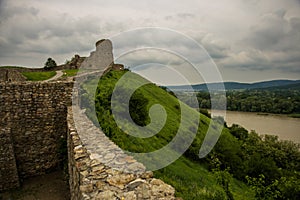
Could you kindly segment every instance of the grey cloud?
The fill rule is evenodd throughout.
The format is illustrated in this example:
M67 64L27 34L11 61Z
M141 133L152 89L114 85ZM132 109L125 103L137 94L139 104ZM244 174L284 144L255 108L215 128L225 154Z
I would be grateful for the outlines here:
M268 57L265 56L261 51L257 50L252 50L248 51L244 51L240 52L237 54L232 54L227 58L219 62L222 66L228 67L243 68L250 68L258 70L264 70L269 63Z
M286 11L281 9L271 13L267 13L262 16L260 21L256 25L251 27L251 30L246 38L240 42L241 46L244 46L245 48L235 53L231 52L229 57L221 61L220 64L225 67L246 68L249 70L278 70L284 72L300 72L299 68L300 64L300 18L295 17L287 18Z
M279 52L271 51L267 52L258 50L253 50L243 51L237 54L232 54L225 59L218 62L221 66L226 67L238 69L254 70L261 71L266 71L275 70L283 72L300 72L300 67L299 69L300 61L300 51L294 52Z
M1 13L0 44L0 58L3 57L15 55L15 57L23 57L31 53L38 54L53 54L51 55L60 54L65 54L73 52L84 52L90 50L94 47L94 43L99 39L100 26L98 18L89 16L87 17L76 18L66 14L59 14L51 18L47 18L40 14L39 10L30 6L29 8L23 7L11 7Z
M263 16L262 17L260 22L251 28L250 35L245 39L243 43L248 46L252 46L253 48L257 48L261 50L284 50L294 48L296 44L298 49L300 41L300 36L299 38L300 30L300 18L295 17L290 19L286 19L285 16L286 10L279 10L272 13L269 13Z
M177 13L179 14L165 16L164 19L169 20L185 20L189 18L194 18L196 15L192 13Z
M189 13L180 13L176 15L179 15L177 16L184 19L188 18L192 18L195 17L195 14Z
M197 43L197 42L182 34L164 29L139 29L135 31L131 32L126 32L121 34L120 38L111 38L113 45L114 51L114 55L116 58L120 55L125 54L133 54L133 56L129 57L125 60L116 60L129 66L133 66L142 64L147 63L156 62L166 64L164 63L169 63L176 66L180 65L182 61L189 62L195 65L199 65L206 66L212 63L210 58L205 50L205 48L201 48L201 43ZM155 55L150 55L144 52L145 48L150 48L148 47L158 49L159 53ZM211 46L211 51L215 46L215 49L226 49L226 46L215 42L216 45ZM175 57L169 58L171 57L166 56L164 51L176 54L180 61L178 61ZM134 55L140 52L145 54ZM137 49L139 50L136 52L130 52ZM207 39L204 41L208 41Z
M165 27L179 31L191 37L204 47L215 62L231 73L233 69L250 70L256 71L277 69L286 72L292 71L296 72L300 65L300 14L299 0L284 1L230 0L212 4L206 1L191 1L187 2L166 0L162 1L155 0L150 2L146 0L138 1L111 1L97 0L82 4L82 1L61 1L57 0L47 1L29 0L25 1L13 0L0 0L0 65L6 64L7 60L20 65L24 62L43 62L49 55L58 57L64 60L71 54L75 52L84 55L93 49L96 41L103 38L109 38L113 35L132 28L148 26L153 27ZM150 33L146 32L140 35L129 36L118 43L113 43L114 48L124 52L133 48L137 44L143 42L156 47L159 40L163 39L164 47L194 58L205 57L197 51L197 47L185 41L177 42L176 37L166 34L154 38ZM156 58L163 62L170 59L157 54L157 56L141 57L146 63ZM136 63L137 58L132 58L130 62ZM174 65L181 65L175 59Z
M177 55L171 53L167 51L158 49L139 49L141 50L134 51L124 55L115 61L124 64L129 67L133 67L137 66L151 63L155 63L163 65L175 66L180 65L185 62L186 62L184 59Z
M228 57L228 55L230 48L227 46L222 45L217 43L203 43L203 45L206 49L211 57L214 59L223 59L227 57Z
M217 60L226 58L231 50L231 48L229 44L221 39L213 35L214 34L205 33L199 34L199 32L195 38L199 43L199 44L203 46L208 53L213 59Z
M1 16L1 21L6 20L15 16L24 14L28 14L36 16L39 12L40 11L36 8L32 7L28 7L12 6L13 7L6 6L5 3L1 3L0 1L0 5L1 7L0 18ZM1 4L5 4L3 5L1 5Z

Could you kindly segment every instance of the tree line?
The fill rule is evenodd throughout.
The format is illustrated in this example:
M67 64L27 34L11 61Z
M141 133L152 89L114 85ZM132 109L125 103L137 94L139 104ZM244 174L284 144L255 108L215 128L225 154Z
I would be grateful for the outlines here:
M260 112L280 114L300 114L300 90L289 90L279 89L277 90L254 90L234 91L234 90L226 92L227 110L235 111L252 112ZM211 97L209 92L204 91L197 93L197 97L199 104L199 108L210 109L211 107ZM221 98L216 97L217 101ZM218 105L218 102L215 102L215 105ZM212 95L219 95L216 93Z

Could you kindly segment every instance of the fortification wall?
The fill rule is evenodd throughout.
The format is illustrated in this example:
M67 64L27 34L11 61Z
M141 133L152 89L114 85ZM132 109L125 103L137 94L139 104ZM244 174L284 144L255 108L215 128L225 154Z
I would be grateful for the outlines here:
M153 178L153 173L145 171L145 167L126 154L116 145L97 127L87 118L83 111L76 107L66 109L72 104L71 97L74 82L50 82L42 83L24 82L0 83L0 191L12 188L18 187L22 178L42 174L55 167L59 164L62 155L61 148L65 139L68 146L68 159L70 191L72 200L90 199L103 200L128 199L133 200L138 199L169 200L174 199L175 189L158 179ZM82 64L84 71L78 79L82 81L86 80L91 76L103 73L107 68L113 64L112 45L109 40L100 40L96 45L96 51L91 53L90 57L84 60ZM75 96L74 101L78 101L77 106L81 103ZM120 65L116 68L122 69ZM78 94L77 90L74 95Z
M73 82L58 82L40 83L28 82L24 83L16 82L14 83L0 83L0 191L18 187L22 179L30 176L34 176L42 174L58 166L62 155L60 151L64 141L67 140L68 148L68 154L69 180L71 196L71 200L88 199L154 199L175 199L174 195L175 189L158 179L153 178L152 172L147 172L143 165L124 153L119 147L109 140L101 130L92 123L80 109L76 110L67 109L71 104L71 97L73 86ZM76 119L77 126L75 126L74 119Z
M70 183L71 200L77 200L81 199L88 200L105 200L128 199L132 200L143 199L160 200L158 199L171 200L175 199L174 195L175 191L174 188L160 180L153 178L153 173L149 171L145 171L145 167L130 156L126 155L121 149L107 138L104 133L93 124L78 107L73 107L73 111L69 107L68 118L68 151ZM75 118L76 124L74 122Z
M26 81L26 77L23 76L18 70L14 69L10 69L0 68L0 82L10 82L21 81L19 82L24 81Z
M29 82L22 83L18 82L6 83L0 83L0 166L0 190L13 188L19 186L19 179L42 174L58 166L61 157L60 150L63 140L66 140L67 124L66 118L67 116L67 106L71 105L71 98L73 82L57 82L53 83Z
M10 128L1 128L0 133L0 185L0 191L2 190L19 187L19 177L18 175L16 163L12 140L11 137L11 132Z

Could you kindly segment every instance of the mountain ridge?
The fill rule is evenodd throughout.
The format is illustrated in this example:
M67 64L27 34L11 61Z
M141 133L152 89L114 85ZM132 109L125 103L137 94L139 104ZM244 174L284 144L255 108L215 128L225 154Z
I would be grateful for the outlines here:
M198 91L207 91L209 87L212 90L222 90L224 84L225 89L228 90L235 90L256 89L264 89L280 87L286 88L290 85L295 85L300 84L300 80L290 80L280 79L278 80L274 80L257 82L253 83L243 83L231 81L222 83L223 82L212 83L204 84L206 83L192 85L193 90ZM176 86L164 86L172 90L176 90L189 91L191 86L183 85L180 85Z

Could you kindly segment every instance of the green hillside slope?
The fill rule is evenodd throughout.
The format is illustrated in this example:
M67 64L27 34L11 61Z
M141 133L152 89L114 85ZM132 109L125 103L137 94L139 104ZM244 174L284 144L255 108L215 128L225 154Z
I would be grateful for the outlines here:
M151 83L145 85L139 88L131 97L130 112L132 119L138 124L144 126L150 123L148 114L144 115L143 113L147 113L149 108L156 104L162 105L166 111L167 115L166 123L160 131L154 136L147 138L140 138L129 135L118 127L111 113L111 98L115 85L118 81L127 71L109 71L99 82L96 97L96 108L99 123L106 135L123 149L132 152L151 152L161 148L168 144L175 136L180 125L181 121L180 115L183 109L186 109L188 116L183 116L187 119L181 127L186 134L190 136L195 132L197 134L190 147L180 158L167 167L154 172L155 176L174 186L176 190L176 195L185 199L233 199L254 199L254 192L242 182L235 179L226 171L216 168L212 171L208 170L207 158L202 160L198 159L198 155L200 147L209 125L210 119L201 114L200 119L199 127L195 127L195 120L200 114L196 111L181 103L173 96L164 90ZM238 140L229 133L228 129L224 129L221 137L229 140ZM90 91L89 82L83 86L87 93ZM123 110L122 105L115 111L122 114ZM229 183L227 188L221 183L225 180ZM138 81L143 78L137 75L133 81ZM130 130L130 124L128 123L126 130ZM86 97L92 95L82 95ZM84 100L91 101L89 98ZM224 175L229 175L225 178L224 179Z
M49 79L55 76L56 74L56 72L54 71L47 71L43 72L22 72L22 76L23 75L26 77L28 81L41 81Z

